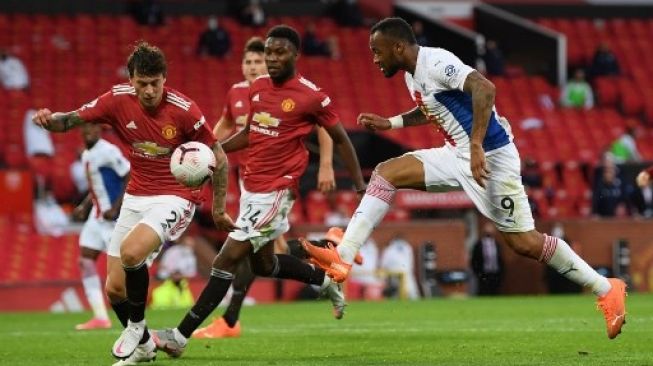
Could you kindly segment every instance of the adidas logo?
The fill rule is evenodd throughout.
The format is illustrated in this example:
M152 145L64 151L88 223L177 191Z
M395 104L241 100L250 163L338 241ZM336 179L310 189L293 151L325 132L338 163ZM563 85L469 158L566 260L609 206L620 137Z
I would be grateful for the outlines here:
M56 313L71 312L80 312L84 310L84 306L81 300L76 291L74 287L67 287L62 293L60 299L54 302L50 307L50 312Z
M252 101L259 102L260 100L259 94L257 93L252 99Z
M241 100L239 100L235 103L234 107L239 108L243 107L243 104Z
M138 128L135 122L133 120L129 122L126 126L126 128L131 129L136 129Z

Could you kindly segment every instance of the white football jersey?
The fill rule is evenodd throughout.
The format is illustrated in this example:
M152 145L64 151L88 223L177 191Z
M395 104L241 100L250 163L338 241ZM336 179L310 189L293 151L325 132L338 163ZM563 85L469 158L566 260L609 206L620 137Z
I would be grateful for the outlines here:
M455 146L459 154L469 154L473 117L472 100L471 96L463 91L464 83L467 77L474 69L464 63L452 53L442 48L420 47L414 75L405 72L405 80L412 98L420 109L444 136L447 144ZM512 141L512 136L509 123L498 115L494 106L483 145L486 153L506 145Z
M130 167L129 161L125 158L120 149L116 146L103 139L99 139L93 147L84 151L81 158L89 184L89 190L93 203L92 215L101 220L102 214L111 208L116 199L118 199L124 190L123 177L128 174Z

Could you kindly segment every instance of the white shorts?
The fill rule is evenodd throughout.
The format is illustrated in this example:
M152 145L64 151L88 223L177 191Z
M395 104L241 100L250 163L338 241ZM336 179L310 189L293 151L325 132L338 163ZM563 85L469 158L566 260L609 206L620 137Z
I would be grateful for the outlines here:
M519 154L514 144L510 144L490 152L486 156L486 163L490 174L486 184L487 190L477 184L473 177L470 166L470 158L457 155L455 148L448 145L439 148L425 149L407 153L419 159L424 165L426 189L430 192L440 192L462 188L482 214L493 221L501 232L526 232L534 229L534 222L527 196L523 187L520 173L521 165Z
M115 227L115 221L108 221L96 218L92 212L91 212L80 233L79 242L80 246L100 251L106 251L110 243L112 234Z
M267 193L252 193L247 191L242 187L240 199L239 214L235 224L239 228L229 234L230 238L240 241L249 241L253 247L255 253L266 244L274 240L289 230L288 215L292 208L294 201L293 193L288 189L280 190Z
M153 229L159 236L161 243L178 239L188 227L194 214L195 208L195 204L190 201L174 195L140 196L125 194L122 205L119 217L115 226L107 254L116 257L120 257L120 247L124 238L132 228L141 223L145 224Z

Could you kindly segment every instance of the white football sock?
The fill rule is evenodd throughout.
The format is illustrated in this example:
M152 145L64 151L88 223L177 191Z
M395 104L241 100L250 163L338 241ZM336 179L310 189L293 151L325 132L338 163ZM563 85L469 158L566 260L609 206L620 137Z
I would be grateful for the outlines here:
M337 246L338 252L344 262L351 264L363 243L368 239L374 229L381 221L388 211L393 198L396 192L396 188L375 172L374 172L370 180L366 193L361 201L345 231L341 244Z
M86 297L93 312L95 318L103 320L108 320L108 316L103 293L101 282L96 270L94 261L87 258L83 258L82 269L82 282Z
M546 263L568 279L582 286L591 288L592 292L598 296L602 296L608 293L611 288L609 281L598 273L573 251L567 243L562 239L544 234L545 241L540 261Z

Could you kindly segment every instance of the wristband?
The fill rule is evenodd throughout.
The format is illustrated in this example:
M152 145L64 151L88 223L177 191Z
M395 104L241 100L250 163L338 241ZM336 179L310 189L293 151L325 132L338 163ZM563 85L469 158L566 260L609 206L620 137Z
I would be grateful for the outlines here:
M403 128L404 126L403 116L402 115L398 115L396 116L390 117L389 120L391 127L391 129Z

